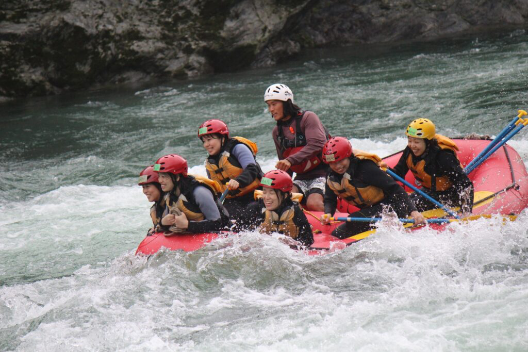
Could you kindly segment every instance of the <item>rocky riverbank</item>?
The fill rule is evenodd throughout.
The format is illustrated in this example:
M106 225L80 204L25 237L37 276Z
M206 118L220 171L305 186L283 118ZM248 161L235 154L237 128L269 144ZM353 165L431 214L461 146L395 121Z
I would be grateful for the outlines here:
M334 46L355 44L432 39L492 28L511 27L523 28L527 25L528 11L528 0L294 0L288 1L252 0L9 0L0 7L0 97L17 97L52 94L89 87L95 84L128 82L145 80L151 77L184 78L251 67L270 66L295 54L304 48L330 45Z

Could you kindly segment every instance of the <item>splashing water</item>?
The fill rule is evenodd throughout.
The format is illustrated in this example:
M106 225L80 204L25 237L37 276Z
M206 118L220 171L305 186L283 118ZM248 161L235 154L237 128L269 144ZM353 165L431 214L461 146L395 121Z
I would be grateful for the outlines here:
M285 65L274 68L218 76L187 82L164 82L148 86L95 91L10 103L0 114L0 254L0 351L322 351L524 351L528 349L528 220L526 212L513 222L503 223L500 218L481 219L465 224L453 223L441 234L430 228L409 233L389 220L380 223L377 234L333 254L313 257L291 250L274 237L248 232L217 240L199 251L188 253L163 251L147 259L133 254L149 227L148 204L135 182L139 171L166 153L179 153L188 158L192 173L205 174L203 163L205 152L196 135L198 125L207 118L223 118L234 135L246 136L259 144L259 161L265 171L273 168L276 158L270 132L274 124L261 100L265 87L278 81L290 85L300 106L317 112L332 134L350 138L354 146L385 156L405 147L404 128L415 117L431 117L441 134L453 136L474 133L496 135L520 109L528 107L525 85L528 65L524 59L528 41L524 31L515 34L412 45L368 47L358 54L356 48L314 50ZM508 143L528 161L528 137L521 133Z

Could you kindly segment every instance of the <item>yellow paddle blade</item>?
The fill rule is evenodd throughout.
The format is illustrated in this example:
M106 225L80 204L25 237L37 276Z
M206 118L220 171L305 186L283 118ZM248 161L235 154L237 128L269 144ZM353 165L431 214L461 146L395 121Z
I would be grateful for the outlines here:
M351 236L345 239L353 239L357 241L358 241L367 237L376 232L376 231L374 228L373 230L369 230L355 235Z
M429 210L422 212L422 214L425 218L439 218L444 217L448 214L443 210L439 208L435 209ZM474 204L485 198L494 194L493 192L487 191L479 191L474 193ZM491 203L495 197L491 197L483 202L476 205L473 209L477 209L482 206ZM458 207L454 208L450 208L454 211L458 211L461 209Z
M470 221L477 220L481 218L485 218L488 219L496 217L502 217L503 221L503 222L508 221L514 221L517 219L517 215L509 215L489 214L482 214L478 215L472 215L464 218L459 221ZM453 219L453 220L458 221L457 219Z
M456 222L466 222L477 220L483 218L488 219L498 217L502 217L503 223L507 221L515 221L518 216L516 215L511 215L489 214L481 214L479 215L473 215L460 219L449 219L449 223ZM366 231L352 236L346 239L351 239L360 240L365 238L376 232L374 228L373 230ZM402 225L405 228L410 228L415 225L411 223L407 223Z

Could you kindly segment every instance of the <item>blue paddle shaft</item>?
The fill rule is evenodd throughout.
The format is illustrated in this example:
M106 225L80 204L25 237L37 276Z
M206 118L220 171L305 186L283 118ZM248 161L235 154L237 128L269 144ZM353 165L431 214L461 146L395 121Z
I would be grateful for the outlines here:
M477 161L470 166L467 166L465 170L464 170L466 174L469 174L475 169L479 166L497 150L501 147L524 127L524 124L519 124L516 128L511 131L510 132L504 139L497 143L496 143L494 147L490 150L482 157Z
M227 195L229 190L227 188L222 194L220 198L220 202L223 203Z
M468 169L474 169L473 165L478 162L479 162L481 158L485 155L498 143L513 129L515 128L515 123L518 121L519 117L515 117L496 137L496 138L491 141L486 148L481 151L471 162L467 165L465 170L466 174L469 174Z
M349 217L339 217L334 219L338 221L359 222L377 222L382 220L382 218L369 218ZM439 218L437 219L427 219L426 221L429 223L448 223L453 220L447 219ZM399 221L403 223L414 223L414 219L406 219L400 218Z
M457 219L459 218L457 214L452 211L436 200L417 188L395 173L389 169L387 169L386 172L393 177L406 185L410 188L442 209L452 216L456 217Z

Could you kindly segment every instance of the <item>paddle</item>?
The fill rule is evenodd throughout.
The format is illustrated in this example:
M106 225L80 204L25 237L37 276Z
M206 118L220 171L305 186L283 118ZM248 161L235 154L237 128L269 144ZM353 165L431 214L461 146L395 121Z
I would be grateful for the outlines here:
M528 118L522 119L520 117L528 114L523 110L519 110L519 120L515 123L515 127L501 140L495 143L495 145L485 154L479 159L470 166L467 166L464 171L469 174L475 169L479 166L497 150L501 147L510 139L528 124ZM475 158L476 159L479 157Z
M386 172L397 180L403 183L425 198L433 203L445 211L450 215L458 219L459 219L459 217L456 213L452 211L442 204L433 198L414 186L398 175L391 170L387 168Z
M442 218L426 219L427 223L446 223L462 221L469 221L476 220L480 218L484 218L489 219L493 216L498 216L493 214L482 214L478 215L473 215L466 217L462 219L450 219ZM333 217L329 220L337 221L360 222L377 222L382 220L383 218L376 217L372 218L350 217L341 217L333 218ZM503 220L508 220L512 221L516 220L517 216L515 215L502 215ZM403 223L414 223L414 219L409 219L399 218L398 220Z
M375 218L377 217L371 218L349 217L339 217L335 218L330 218L330 220L338 221L357 222L378 222L382 220L382 218ZM427 219L425 220L429 223L447 223L458 220L453 219L437 218L439 219ZM409 219L399 218L398 220L403 223L414 223L414 219Z
M226 189L222 194L220 198L220 203L221 201L222 205L228 193L229 189Z
M465 171L468 175L472 170L478 166L473 166L477 163L482 159L486 159L487 157L484 158L490 150L518 125L523 122L522 117L528 114L525 110L518 110L518 115L497 135L495 139L490 142L487 147L483 150L467 165Z

